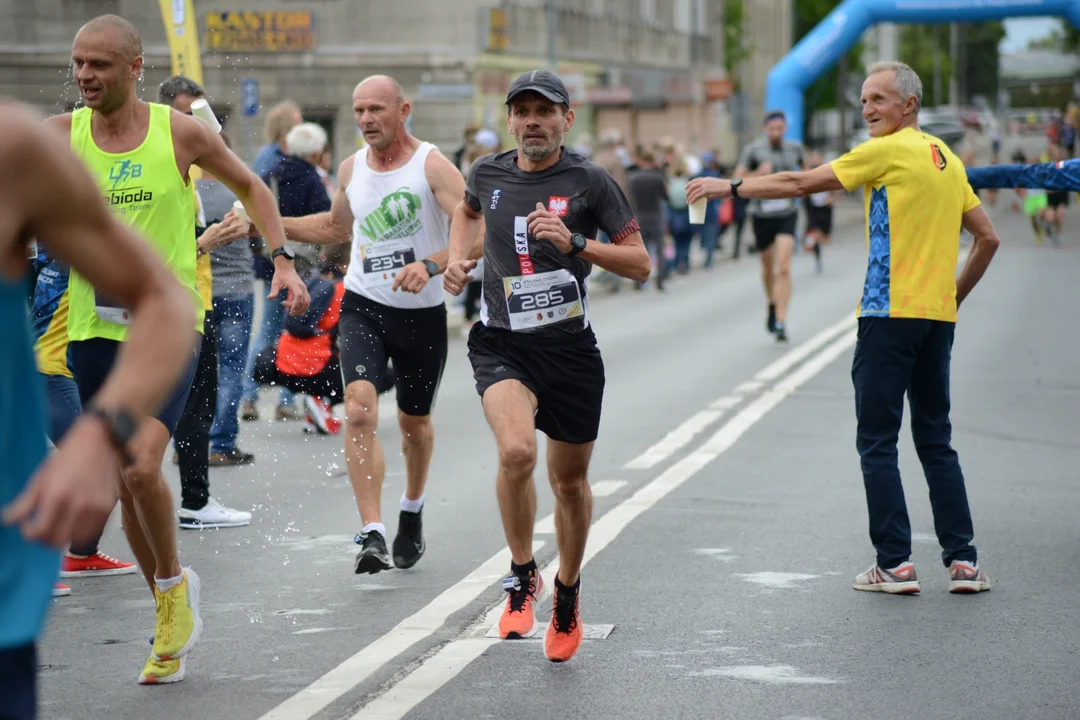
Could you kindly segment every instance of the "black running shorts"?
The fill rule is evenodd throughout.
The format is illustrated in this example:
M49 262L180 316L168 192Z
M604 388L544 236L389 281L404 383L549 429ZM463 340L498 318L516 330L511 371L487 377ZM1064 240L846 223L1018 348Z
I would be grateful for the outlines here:
M122 343L109 339L95 338L81 341L74 341L69 344L70 365L79 393L82 406L86 407L102 386L114 365ZM184 412L189 394L192 388L198 364L202 337L200 333L199 344L192 347L186 367L168 399L154 417L166 427L171 438Z
M831 235L833 220L833 208L829 206L819 207L810 205L807 209L807 232L816 230L827 236Z
M381 304L347 290L343 299L339 327L340 359L345 386L363 379L381 389L388 365L392 361L396 378L397 407L406 415L423 416L431 414L447 358L448 344L447 312L445 304L423 309L400 309Z
M773 245L778 235L788 235L794 237L796 230L797 214L794 213L786 216L774 217L752 217L752 225L756 242L756 246L759 251L764 251Z
M468 342L469 358L473 367L477 390L482 398L488 388L503 380L512 379L520 381L537 397L538 405L534 424L552 440L575 444L589 443L597 439L600 421L605 378L604 364L592 330L588 329L576 334L556 337L538 337L485 326L477 322L472 328Z
M1047 193L1047 197L1048 207L1053 208L1064 206L1067 207L1069 203L1069 191L1052 191Z

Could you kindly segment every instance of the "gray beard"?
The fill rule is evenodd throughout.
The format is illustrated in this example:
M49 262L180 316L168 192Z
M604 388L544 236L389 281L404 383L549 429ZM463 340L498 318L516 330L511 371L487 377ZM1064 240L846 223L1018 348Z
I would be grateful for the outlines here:
M542 161L547 158L553 153L558 151L561 145L561 138L557 141L553 140L551 143L543 145L529 145L520 149L523 154L531 161L536 162Z

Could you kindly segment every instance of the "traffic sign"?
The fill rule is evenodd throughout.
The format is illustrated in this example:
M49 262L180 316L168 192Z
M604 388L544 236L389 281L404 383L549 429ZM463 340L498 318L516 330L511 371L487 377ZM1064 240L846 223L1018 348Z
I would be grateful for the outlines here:
M241 98L244 117L253 117L258 114L259 98L259 90L258 81L252 78L242 79L241 90Z

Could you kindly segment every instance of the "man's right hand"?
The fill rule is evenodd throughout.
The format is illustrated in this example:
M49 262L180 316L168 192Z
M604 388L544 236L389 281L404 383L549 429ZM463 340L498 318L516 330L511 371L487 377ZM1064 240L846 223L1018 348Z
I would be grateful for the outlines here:
M107 520L117 500L116 482L119 475L119 458L101 422L91 417L80 418L61 442L57 450L40 467L24 490L3 512L4 525L17 526L28 541L40 542L64 550L71 543L81 544L94 539Z
M452 295L457 296L461 293L467 284L473 281L474 278L468 273L478 265L478 260L457 260L449 263L444 273L444 289Z

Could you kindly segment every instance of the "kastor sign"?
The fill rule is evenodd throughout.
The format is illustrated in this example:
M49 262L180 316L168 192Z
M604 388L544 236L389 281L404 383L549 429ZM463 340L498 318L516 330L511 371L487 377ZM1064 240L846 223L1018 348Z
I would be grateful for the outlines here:
M304 52L313 50L316 45L313 13L309 11L261 11L257 12L209 12L206 17L206 32L205 50L212 52Z

